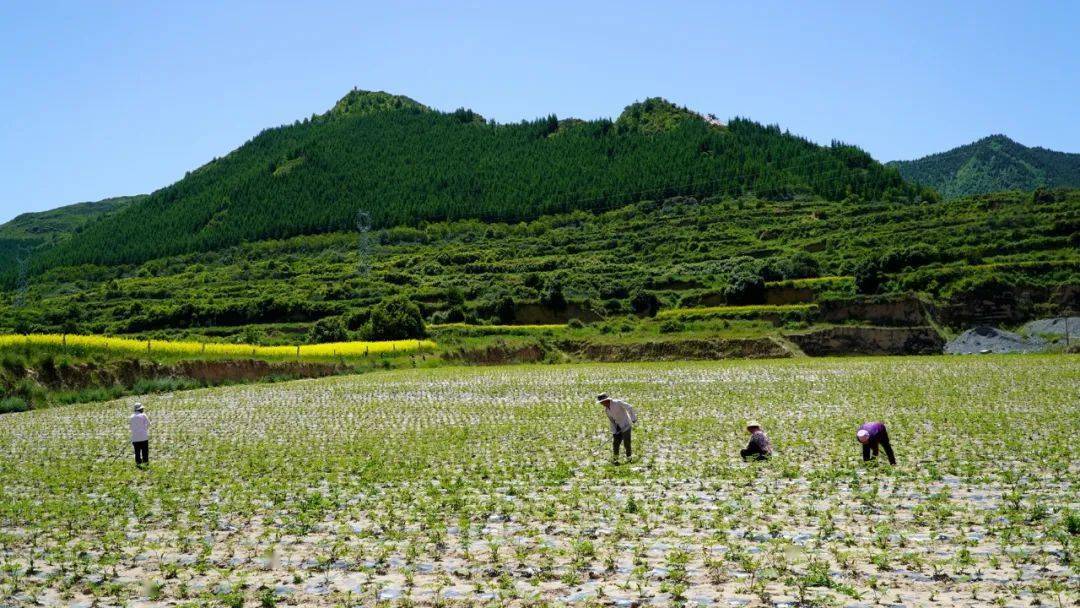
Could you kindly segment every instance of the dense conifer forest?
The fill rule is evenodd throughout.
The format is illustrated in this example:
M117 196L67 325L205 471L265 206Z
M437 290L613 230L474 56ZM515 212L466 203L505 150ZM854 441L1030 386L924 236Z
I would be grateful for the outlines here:
M762 198L781 199L810 194L829 200L855 199L912 201L936 195L904 182L897 171L882 166L860 149L838 142L822 147L773 127L738 118L724 125L656 97L630 105L616 120L574 120L553 116L511 124L496 124L467 109L440 113L404 97L353 90L326 113L263 132L233 152L190 172L180 181L151 194L149 198L83 230L78 236L38 254L31 264L33 273L63 265L134 263L187 252L210 251L250 241L353 229L359 212L366 213L374 228L467 218L513 222L578 209L604 209L641 200L683 195L704 196L750 192Z
M88 222L100 220L144 198L144 196L133 196L129 197L116 197L94 202L77 203L46 211L25 213L0 226L0 276L12 272L18 273L23 261L27 262L33 253L52 246L69 238L81 230Z
M1080 187L1080 154L1071 154L1038 147L1027 147L1003 135L993 135L967 145L912 161L895 161L887 164L898 169L905 179L934 188L947 198L1009 190L1031 191L1040 188Z

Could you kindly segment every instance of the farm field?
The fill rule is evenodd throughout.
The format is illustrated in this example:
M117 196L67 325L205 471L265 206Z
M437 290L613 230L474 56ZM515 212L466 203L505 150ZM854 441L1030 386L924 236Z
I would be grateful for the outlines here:
M251 357L306 360L311 359L352 358L397 352L407 352L433 348L436 344L427 340L358 341L288 346L264 346L244 344L184 341L140 340L117 337L81 335L43 334L20 335L0 334L0 346L36 346L69 347L78 351L98 351L132 355L150 354L170 356Z
M1080 598L1080 507L1076 437L1080 436L1080 357L1064 355L847 359L421 369L183 392L143 397L153 425L149 470L133 467L126 424L134 398L7 415L0 419L0 605L131 606L685 605L692 606L1073 606ZM604 390L638 409L634 461L612 466L606 419L593 397ZM862 462L854 430L866 420L886 420L900 465ZM779 454L768 463L741 463L747 418L760 419Z

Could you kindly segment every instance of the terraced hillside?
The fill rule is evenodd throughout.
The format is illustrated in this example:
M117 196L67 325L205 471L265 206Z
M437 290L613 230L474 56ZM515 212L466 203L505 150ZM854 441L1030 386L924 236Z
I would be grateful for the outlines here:
M339 233L245 244L220 251L162 258L142 264L75 267L50 271L30 282L23 308L15 307L14 291L0 295L0 332L22 328L38 332L109 333L296 343L318 319L337 319L354 331L366 322L374 305L396 295L416 303L429 323L564 324L574 319L584 323L634 324L661 311L658 321L675 314L670 330L682 332L676 320L691 328L715 306L802 306L798 309L738 309L711 316L796 324L802 321L882 323L868 311L842 316L829 300L919 292L938 307L943 322L961 329L979 321L1012 325L1079 306L1080 191L1062 190L1038 196L1010 193L915 205L858 200L830 201L812 197L772 200L750 197L676 198L643 202L603 212L550 215L525 223L454 221L357 233ZM821 316L806 315L812 303Z

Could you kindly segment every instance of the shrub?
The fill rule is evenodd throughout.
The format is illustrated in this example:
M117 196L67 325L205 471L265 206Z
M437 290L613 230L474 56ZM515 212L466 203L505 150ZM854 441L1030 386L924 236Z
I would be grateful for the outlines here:
M339 316L326 317L315 322L309 331L307 337L307 342L313 344L322 343L341 342L349 340L348 330L345 321Z
M643 316L654 317L660 309L660 301L653 293L641 290L633 292L630 300L630 304L633 311L637 314Z
M366 309L351 312L343 316L348 329L352 331L360 330L364 328L369 320L370 316L370 311Z
M241 334L242 343L254 345L262 344L266 337L265 332L255 327L247 326Z
M864 259L857 264L853 270L854 280L857 292L861 294L874 294L878 292L884 279L879 264L876 260Z
M495 306L495 316L502 324L510 324L515 320L516 314L516 302L510 295L505 295L499 299Z
M421 312L416 304L404 297L398 296L386 300L374 306L371 310L370 318L364 332L367 339L374 340L389 340L416 339L426 336L426 330Z
M767 280L787 280L812 277L820 275L820 266L816 258L805 252L798 252L788 257L774 259L761 270Z
M765 283L760 275L745 271L733 274L724 290L725 301L730 305L747 305L763 303L765 298Z
M30 404L25 400L19 397L9 397L0 400L0 414L27 411L31 409Z
M1075 536L1080 535L1080 512L1070 512L1065 516L1066 528L1070 535Z
M557 283L551 283L545 290L540 299L541 304L550 308L555 311L562 311L566 309L567 305L567 301L563 292L562 286Z
M684 324L675 319L665 319L659 326L660 333L678 333L684 329Z
M624 312L624 305L622 301L614 298L604 301L603 306L604 311L609 314L618 314Z

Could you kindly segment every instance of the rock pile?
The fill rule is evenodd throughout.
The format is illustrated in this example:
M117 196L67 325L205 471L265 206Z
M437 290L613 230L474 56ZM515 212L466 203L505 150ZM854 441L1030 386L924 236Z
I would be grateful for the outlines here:
M1074 316L1072 317L1062 317L1043 319L1032 321L1024 325L1022 330L1025 335L1032 336L1043 336L1055 339L1064 339L1066 335L1066 329L1067 329L1070 340L1080 340L1080 317Z
M1046 342L1038 338L1027 338L1015 333L986 326L979 326L964 332L946 344L943 351L947 354L976 354L1026 353L1041 352L1045 350L1047 346Z

